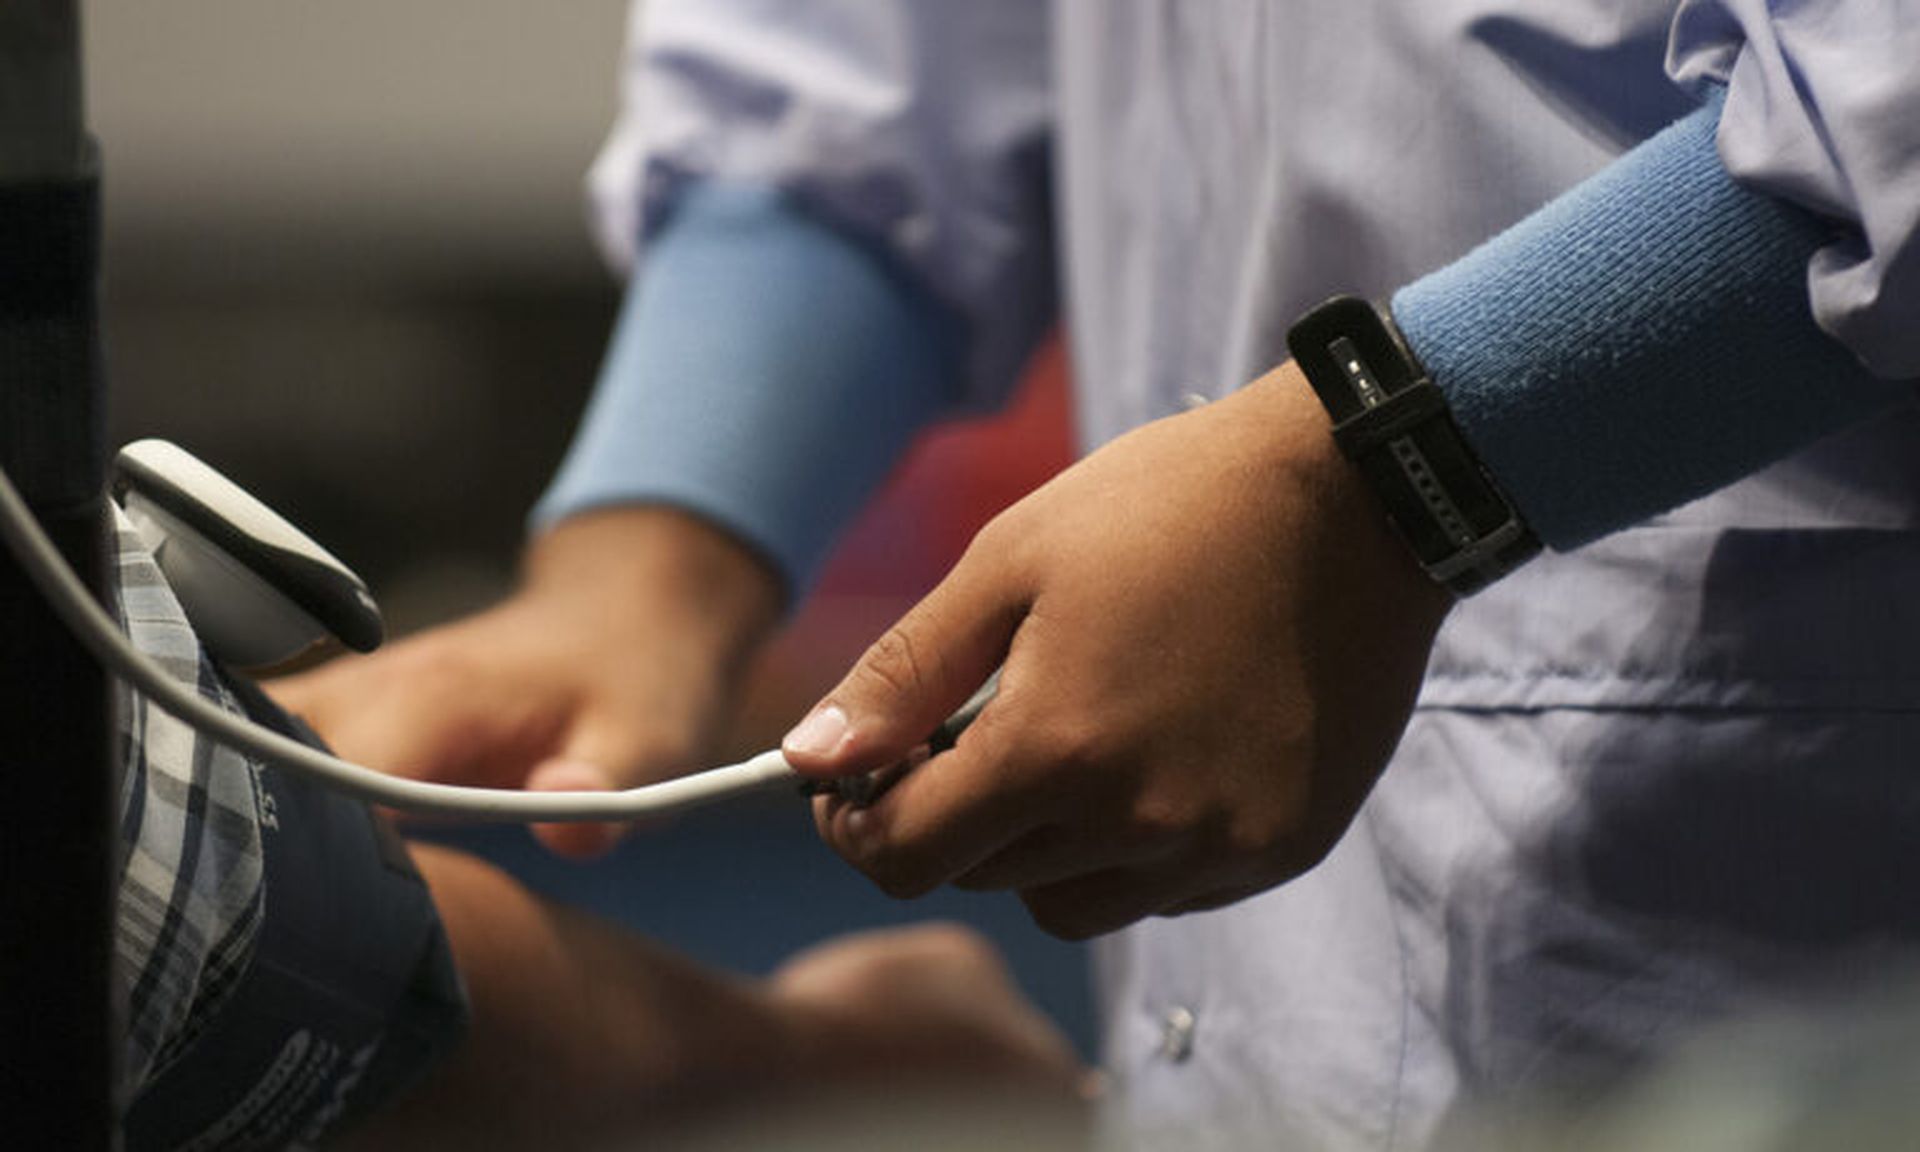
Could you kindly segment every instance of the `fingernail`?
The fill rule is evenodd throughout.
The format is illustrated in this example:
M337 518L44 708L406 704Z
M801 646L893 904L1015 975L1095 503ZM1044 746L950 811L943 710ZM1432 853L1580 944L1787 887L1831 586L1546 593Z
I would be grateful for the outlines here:
M846 713L837 705L828 705L814 710L783 739L782 746L789 751L809 756L826 757L836 751L851 732Z

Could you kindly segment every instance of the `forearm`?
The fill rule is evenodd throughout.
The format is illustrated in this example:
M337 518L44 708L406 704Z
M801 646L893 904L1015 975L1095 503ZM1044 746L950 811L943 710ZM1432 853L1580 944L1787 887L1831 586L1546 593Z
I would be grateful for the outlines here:
M763 1128L818 1116L818 1102L851 1093L861 1102L900 1094L939 1104L938 1115L950 1120L980 1106L1018 1105L1021 1117L1057 1126L1078 1124L1082 1070L1059 1033L1024 1000L992 946L970 930L934 924L831 939L790 959L766 981L746 981L705 969L612 925L546 903L488 864L447 849L415 843L412 854L433 893L471 1003L470 1034L448 1063L353 1138L352 1149L474 1148L559 1150L629 1146L680 1127L718 1123Z
M472 1004L471 1034L457 1053L395 1108L372 1121L348 1146L358 1149L441 1147L488 1149L597 1147L622 1135L658 1131L725 1097L734 1109L775 1098L797 1062L789 1057L801 1043L772 999L759 986L705 970L613 926L544 902L483 861L446 849L415 843L412 855L432 890Z

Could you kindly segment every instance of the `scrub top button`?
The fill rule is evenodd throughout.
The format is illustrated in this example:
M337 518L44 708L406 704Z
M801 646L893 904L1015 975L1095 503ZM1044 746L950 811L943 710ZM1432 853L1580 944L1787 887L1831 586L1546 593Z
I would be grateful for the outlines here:
M1186 1007L1176 1006L1165 1012L1162 1023L1162 1034L1159 1054L1171 1063L1182 1063L1188 1060L1192 1053L1197 1020L1193 1012Z

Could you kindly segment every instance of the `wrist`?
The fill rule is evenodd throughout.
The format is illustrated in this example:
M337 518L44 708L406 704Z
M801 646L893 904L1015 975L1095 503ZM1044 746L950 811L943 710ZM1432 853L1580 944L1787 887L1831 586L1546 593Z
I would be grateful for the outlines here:
M590 617L594 627L648 642L666 628L710 654L720 669L742 666L777 625L784 607L783 583L770 564L747 544L700 517L670 506L637 504L598 508L559 520L532 540L523 559L521 589L515 601L536 606L543 612Z
M1369 574L1351 590L1406 609L1410 617L1438 624L1454 602L1452 594L1430 578L1396 530L1359 469L1338 449L1331 420L1300 367L1289 359L1232 397L1259 407L1251 422L1269 432L1266 452L1283 477L1279 485L1298 506L1282 513L1309 520L1308 537L1340 570Z

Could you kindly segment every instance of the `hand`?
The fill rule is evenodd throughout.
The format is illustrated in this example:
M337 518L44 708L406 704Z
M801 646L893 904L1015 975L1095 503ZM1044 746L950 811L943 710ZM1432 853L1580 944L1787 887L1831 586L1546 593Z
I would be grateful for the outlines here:
M837 937L789 959L769 980L768 990L784 1012L811 1021L796 1034L815 1034L821 1050L811 1063L816 1079L842 1078L850 1085L871 1085L876 1076L950 1082L995 1083L1066 1097L1087 1094L1092 1082L1063 1037L1020 993L1001 958L983 937L957 925L930 924Z
M1421 573L1359 477L1334 448L1324 412L1290 363L1223 401L1142 428L1094 454L988 524L946 580L881 639L785 742L788 758L805 774L825 777L873 770L899 760L1005 660L998 695L952 750L916 768L867 809L822 797L814 811L824 839L893 895L911 897L948 881L969 889L1017 889L1042 928L1073 939L1112 930L1145 916L1211 908L1254 894L1311 868L1340 837L1399 738L1449 595Z
M634 507L587 513L561 522L529 547L521 590L495 608L406 640L368 657L344 659L269 686L280 703L304 717L341 755L417 779L497 787L590 789L634 786L698 767L723 720L746 662L777 621L781 595L778 580L756 557L709 525L669 509ZM571 856L605 851L618 836L610 825L547 825L536 830L550 847Z

